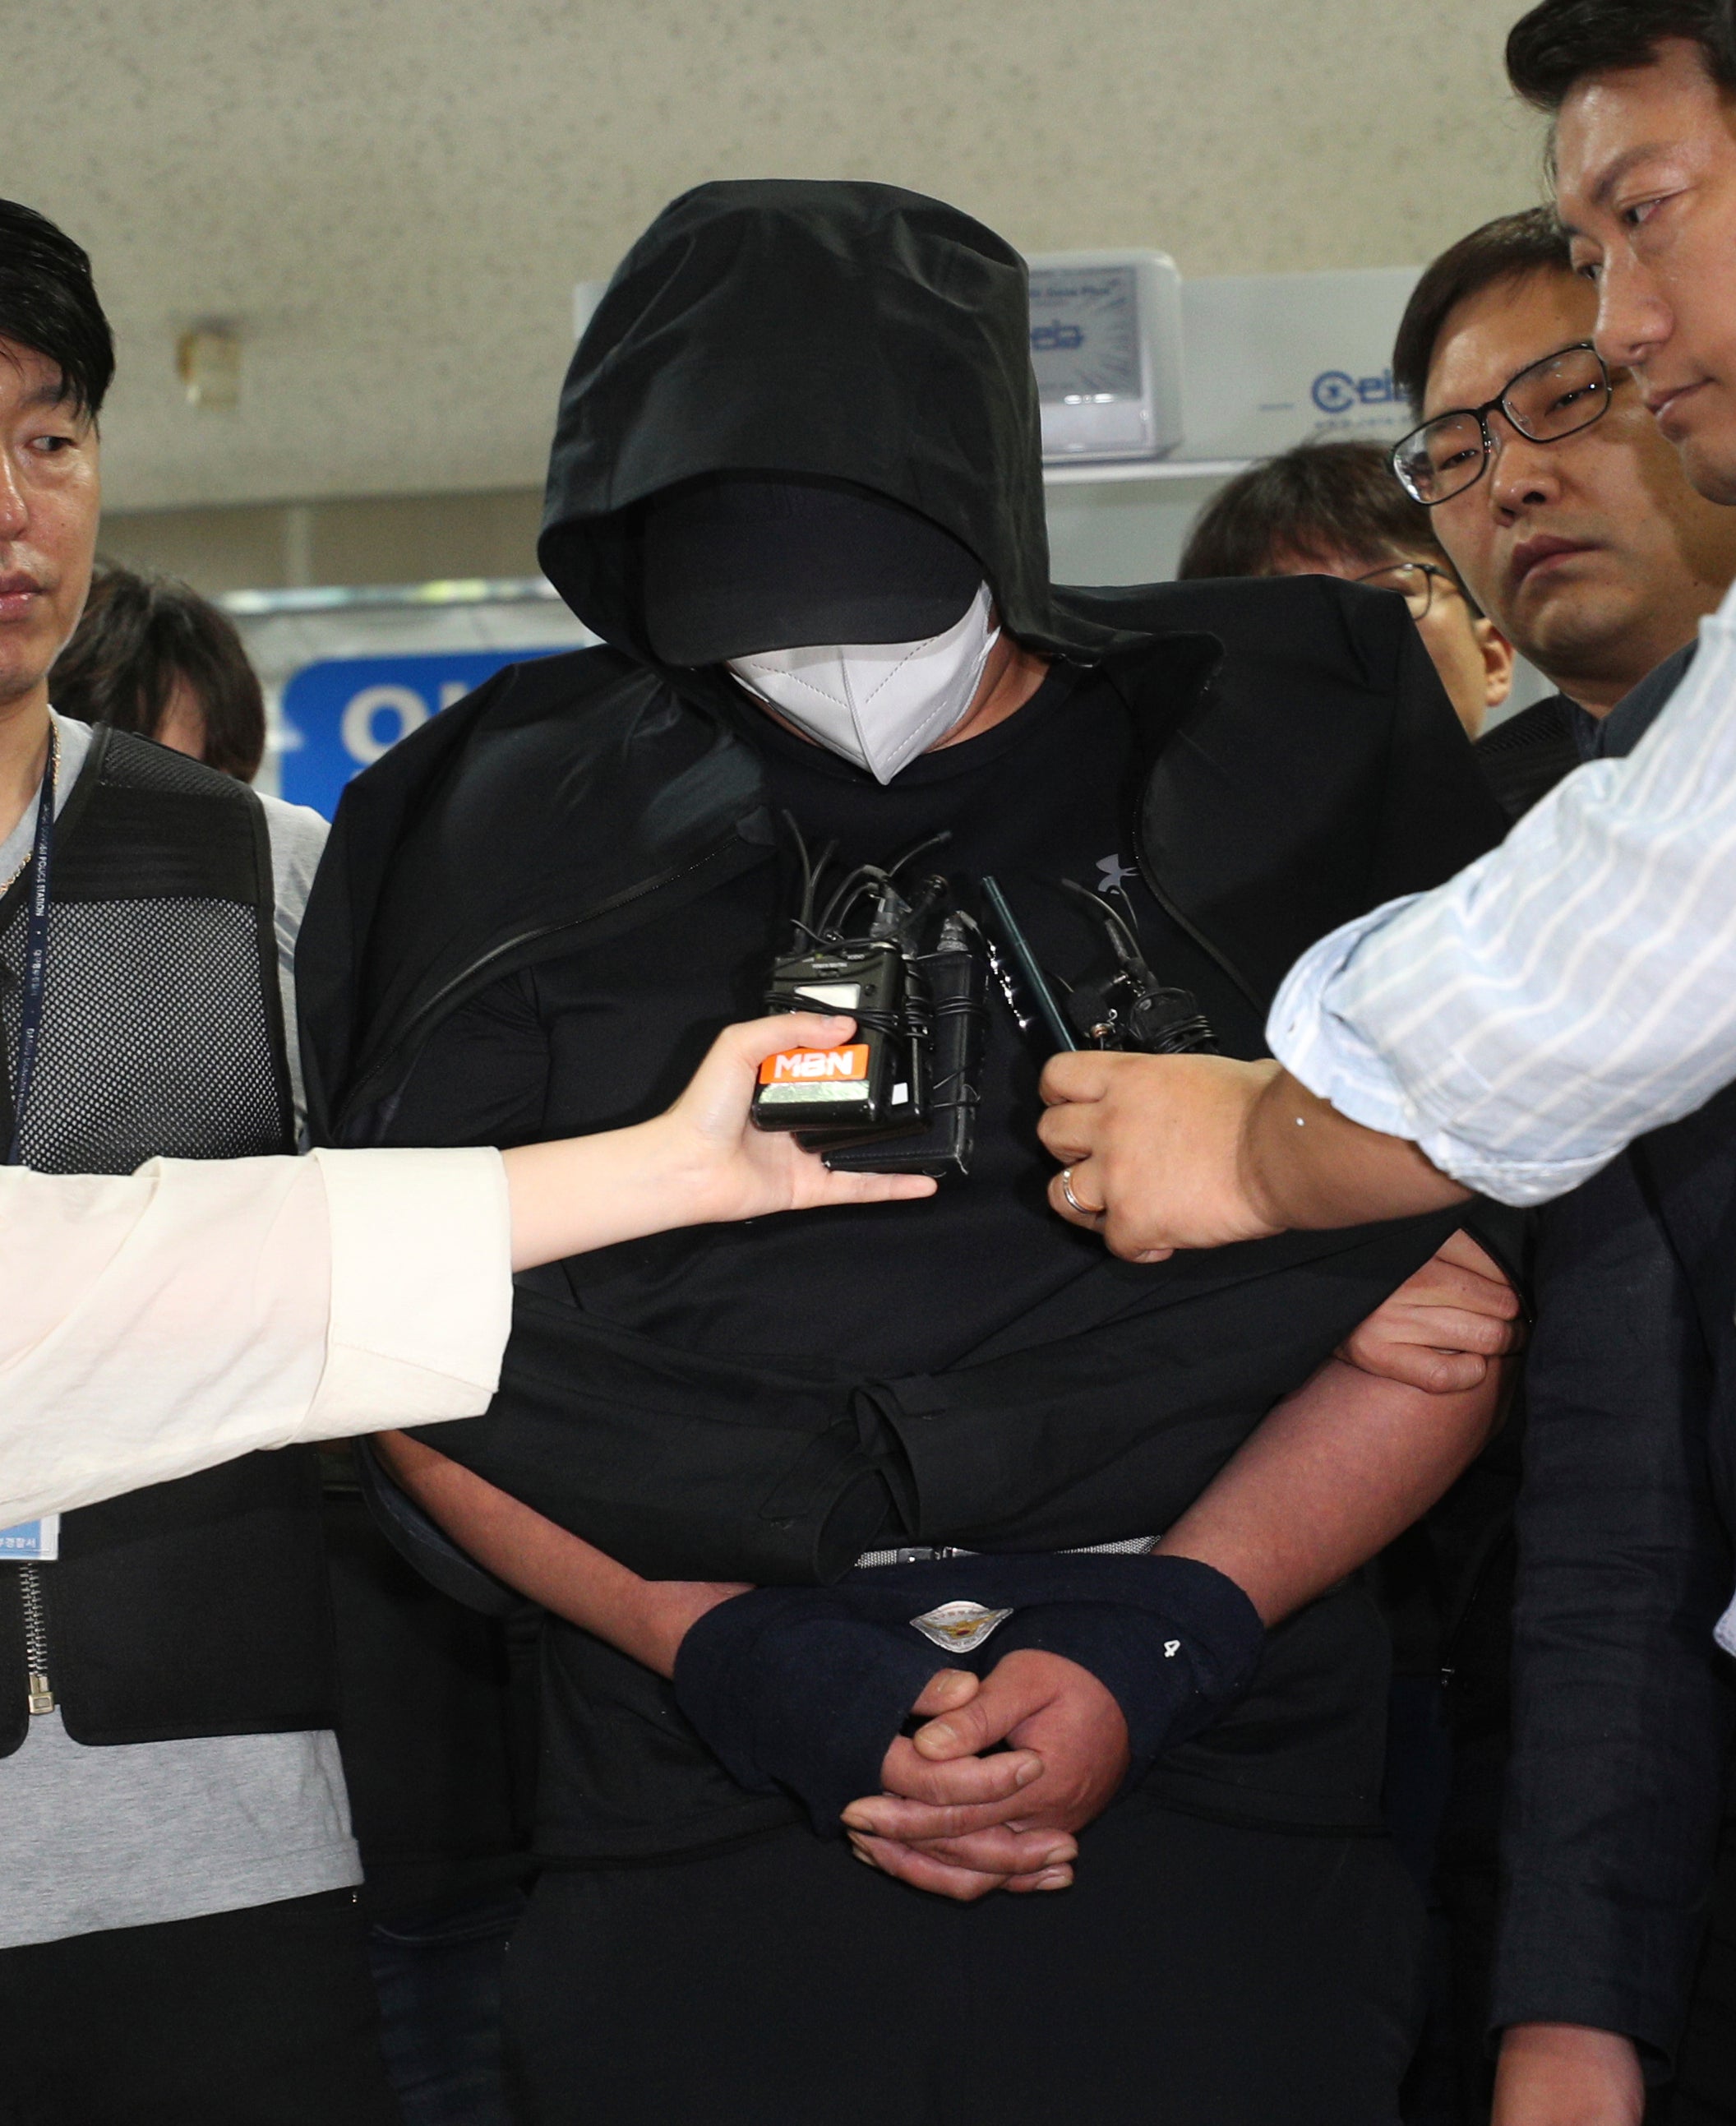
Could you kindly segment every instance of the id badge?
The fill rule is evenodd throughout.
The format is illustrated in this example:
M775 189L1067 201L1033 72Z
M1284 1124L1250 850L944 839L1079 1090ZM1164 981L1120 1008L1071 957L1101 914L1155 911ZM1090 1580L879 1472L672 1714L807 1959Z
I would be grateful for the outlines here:
M45 1562L58 1560L60 1516L57 1512L0 1530L0 1561Z

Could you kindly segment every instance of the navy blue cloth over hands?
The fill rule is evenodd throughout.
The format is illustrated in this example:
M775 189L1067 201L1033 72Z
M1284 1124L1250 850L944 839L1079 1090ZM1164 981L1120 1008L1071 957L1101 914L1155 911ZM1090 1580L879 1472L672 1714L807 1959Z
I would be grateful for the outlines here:
M831 1590L764 1588L718 1605L690 1630L677 1656L673 1681L681 1709L739 1784L761 1793L786 1788L802 1801L820 1835L838 1835L840 1814L851 1801L880 1790L883 1759L927 1684L941 1669L965 1667L984 1675L1016 1647L1037 1647L1077 1661L1111 1690L1126 1719L1134 1779L1143 1774L1165 1745L1199 1731L1248 1684L1265 1637L1254 1607L1234 1582L1206 1565L1182 1557L1056 1554L988 1555L854 1572ZM972 1652L935 1645L912 1621L951 1601L1015 1612Z

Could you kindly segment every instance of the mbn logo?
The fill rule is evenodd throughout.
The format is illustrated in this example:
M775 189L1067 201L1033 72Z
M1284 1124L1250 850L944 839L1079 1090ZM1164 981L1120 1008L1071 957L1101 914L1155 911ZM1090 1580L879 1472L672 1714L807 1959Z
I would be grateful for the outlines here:
M1341 370L1329 370L1315 377L1309 393L1317 409L1328 415L1342 415L1359 404L1391 404L1399 397L1389 368L1379 375L1356 378Z
M804 1050L785 1051L767 1059L760 1068L760 1081L763 1085L829 1080L860 1080L867 1078L869 1051L866 1044L854 1044L830 1051Z

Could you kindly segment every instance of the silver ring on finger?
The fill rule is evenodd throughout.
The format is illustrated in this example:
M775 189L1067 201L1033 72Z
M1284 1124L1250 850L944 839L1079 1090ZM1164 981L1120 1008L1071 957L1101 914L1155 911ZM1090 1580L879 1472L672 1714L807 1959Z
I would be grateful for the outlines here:
M1059 1179L1064 1198L1073 1210L1083 1217L1095 1217L1103 1215L1102 1207L1089 1206L1080 1201L1072 1187L1073 1168L1069 1166L1062 1170Z

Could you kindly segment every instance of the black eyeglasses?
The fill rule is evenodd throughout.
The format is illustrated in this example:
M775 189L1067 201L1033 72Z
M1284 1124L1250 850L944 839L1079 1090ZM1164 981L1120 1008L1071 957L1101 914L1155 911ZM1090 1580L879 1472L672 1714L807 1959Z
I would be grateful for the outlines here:
M1413 619L1421 621L1431 610L1437 583L1448 593L1458 593L1460 587L1449 571L1437 565L1413 560L1399 560L1385 564L1350 580L1371 587L1396 591L1404 597Z
M1482 477L1496 451L1488 417L1498 409L1521 435L1536 442L1552 442L1582 431L1602 418L1611 404L1611 382L1608 370L1590 341L1573 344L1533 363L1514 376L1498 396L1479 408L1454 409L1434 417L1394 445L1389 459L1397 478L1414 500L1432 508L1464 492Z

